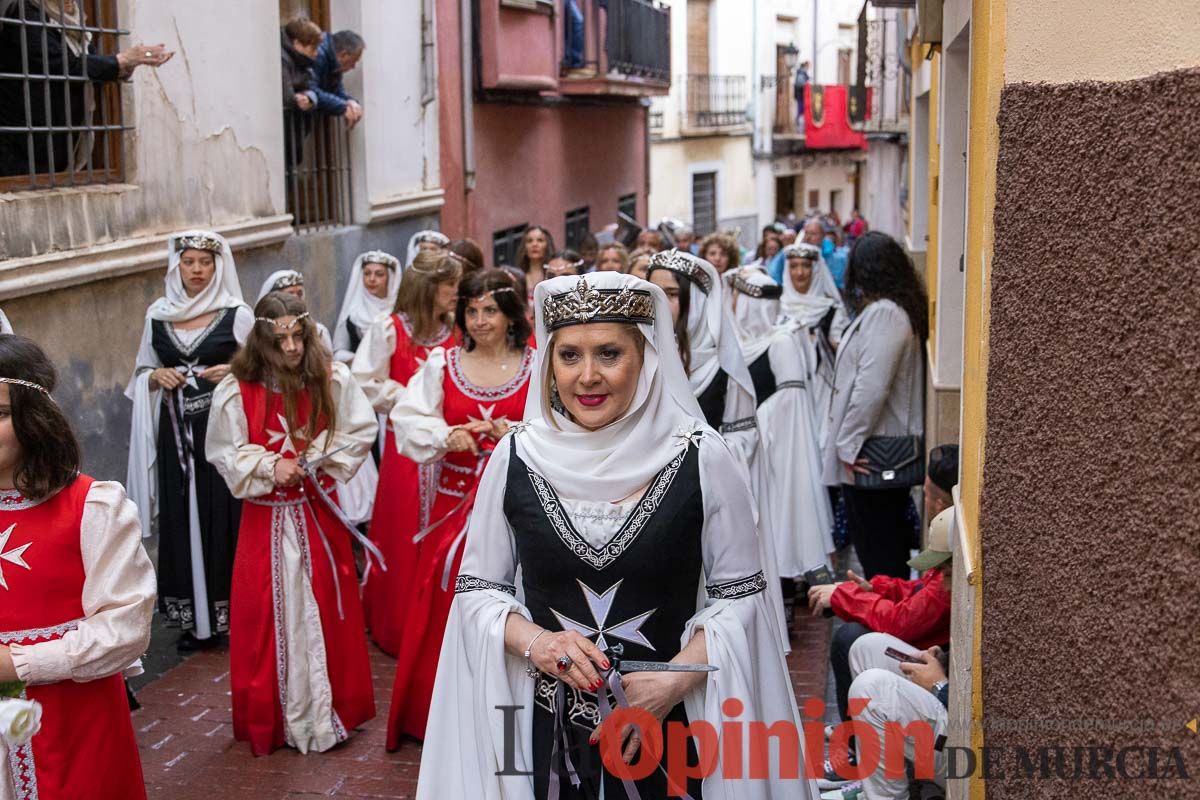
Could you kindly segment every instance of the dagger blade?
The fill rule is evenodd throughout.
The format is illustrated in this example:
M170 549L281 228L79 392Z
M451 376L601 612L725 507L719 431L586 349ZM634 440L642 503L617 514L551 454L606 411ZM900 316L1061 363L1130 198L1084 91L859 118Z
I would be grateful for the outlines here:
M617 668L620 673L643 672L713 672L718 671L718 667L708 664L661 662L626 660L620 660Z

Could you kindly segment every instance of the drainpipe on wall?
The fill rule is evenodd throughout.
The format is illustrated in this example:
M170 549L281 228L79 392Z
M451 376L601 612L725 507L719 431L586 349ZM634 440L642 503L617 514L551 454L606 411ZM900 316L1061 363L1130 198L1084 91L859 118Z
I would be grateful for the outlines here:
M754 98L752 103L754 123L752 142L752 155L764 150L762 125L763 123L761 110L763 89L760 85L760 75L758 67L758 30L759 26L758 7L758 0L752 0L752 52L751 89L754 93Z
M820 85L817 78L818 72L818 59L817 55L819 35L818 34L818 0L812 0L812 8L813 12L812 19L813 30L812 61L812 73L809 81L814 85Z
M463 157L464 182L465 192L474 191L476 179L474 148L473 109L473 73L472 0L460 0L460 20L462 93Z

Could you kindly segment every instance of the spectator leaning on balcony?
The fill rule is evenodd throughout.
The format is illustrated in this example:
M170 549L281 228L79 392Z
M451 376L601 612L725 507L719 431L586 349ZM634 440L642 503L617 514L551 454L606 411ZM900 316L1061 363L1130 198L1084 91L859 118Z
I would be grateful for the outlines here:
M318 100L317 93L312 87L315 61L323 36L320 27L307 18L296 18L282 28L281 39L282 102L285 110L307 112L315 108Z
M808 69L811 62L805 61L800 64L796 73L794 85L794 94L797 104L797 121L800 128L804 128L805 94L805 86L809 83L810 79Z
M145 45L140 43L114 55L96 54L92 34L82 28L88 24L82 9L75 0L0 0L0 73L36 76L29 82L28 105L29 119L34 127L57 126L81 126L91 123L96 99L89 83L71 81L65 94L58 83L47 93L37 76L87 76L93 83L128 79L139 65L159 67L174 55L163 44ZM35 134L32 165L25 133L0 133L0 177L84 168L92 154L93 136L88 131L76 134L52 133L48 147L46 134ZM0 127L26 127L27 120L25 81L19 78L0 78Z
M345 75L356 67L365 49L365 42L359 34L349 30L342 30L325 37L316 55L314 88L317 98L317 108L320 113L332 116L341 116L345 118L347 126L351 128L361 120L363 113L362 105L345 90L343 80Z

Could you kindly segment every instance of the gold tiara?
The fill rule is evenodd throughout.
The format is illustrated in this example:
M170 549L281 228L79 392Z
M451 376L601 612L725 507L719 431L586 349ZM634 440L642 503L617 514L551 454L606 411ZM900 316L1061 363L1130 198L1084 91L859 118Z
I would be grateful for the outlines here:
M813 260L817 260L820 255L820 249L813 245L806 243L795 243L784 248L784 258L801 258Z
M782 294L782 287L778 284L774 283L762 284L755 284L748 281L739 274L735 274L731 282L732 287L737 291L749 296L762 299L774 299L779 298Z
M260 317L255 317L256 322L264 322L272 325L277 328L285 330L290 330L298 325L304 320L309 317L309 312L303 312L295 317L293 321L285 325L278 322L278 318Z
M223 245L221 241L213 236L206 234L197 234L199 235L183 236L178 239L177 250L180 251L188 249L202 250L217 253L221 253L223 249Z
M49 391L39 384L29 381L21 379L0 377L0 383L20 385L21 386L33 389L38 391L49 397L51 396Z
M654 323L654 300L648 291L633 289L627 286L621 289L597 289L590 286L585 277L581 276L575 288L568 292L546 297L543 304L544 320L548 332L570 325L606 322L631 323Z
M304 285L304 278L302 274L297 271L292 271L277 279L272 285L272 291L279 291L287 288Z
M651 257L647 275L657 269L664 269L673 272L686 278L696 284L705 295L710 294L712 287L712 278L699 264L697 259L676 249L668 251L660 251Z

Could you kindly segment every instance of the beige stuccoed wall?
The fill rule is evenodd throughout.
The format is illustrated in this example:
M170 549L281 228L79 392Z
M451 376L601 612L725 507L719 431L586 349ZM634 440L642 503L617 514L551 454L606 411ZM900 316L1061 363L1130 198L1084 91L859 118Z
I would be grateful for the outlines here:
M1004 81L1062 83L1084 80L1114 81L1131 79L1200 64L1200 9L1195 0L1143 0L1132 4L1126 0L1060 0L1049 7L1041 0L1007 0L1007 49ZM1143 23L1131 26L1131 15Z

